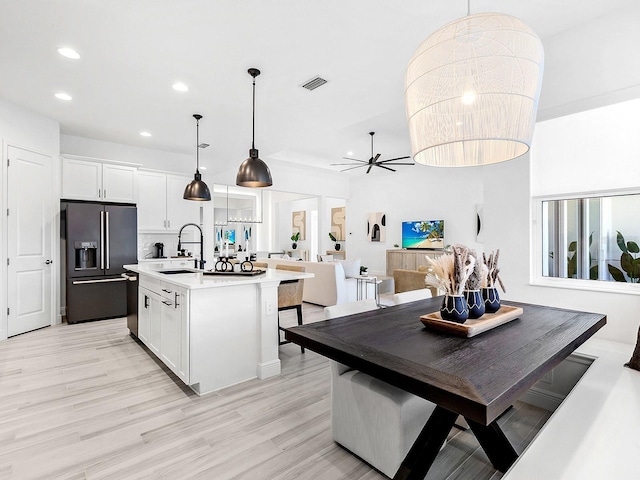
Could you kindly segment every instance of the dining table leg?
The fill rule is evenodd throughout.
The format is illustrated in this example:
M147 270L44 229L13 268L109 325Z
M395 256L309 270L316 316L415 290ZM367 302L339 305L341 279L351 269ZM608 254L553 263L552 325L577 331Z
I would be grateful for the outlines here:
M466 419L472 431L494 467L501 472L506 472L518 457L518 454L500 427L495 420L487 426L478 423L468 419Z
M434 410L406 456L394 477L394 480L423 480L445 441L459 414L457 414L438 406Z

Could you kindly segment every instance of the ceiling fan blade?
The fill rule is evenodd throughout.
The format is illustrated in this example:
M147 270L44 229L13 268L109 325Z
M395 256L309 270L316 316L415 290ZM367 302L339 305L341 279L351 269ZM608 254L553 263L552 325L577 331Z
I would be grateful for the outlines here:
M381 155L382 154L378 154L374 157L376 158L373 158L373 163L377 163L378 160Z
M348 157L343 157L343 159L348 160L360 162L364 163L368 163L367 162L366 160L362 160Z
M357 168L363 167L367 165L362 164L364 165L358 165L347 168L341 170L339 171L343 172Z
M401 160L411 158L410 156L402 156L404 157L400 157L389 159L388 159L378 162L379 163L392 162L390 161Z
M382 165L379 163L378 163L375 165L381 168L389 170L393 172L396 172L396 170L388 167L384 165Z
M370 164L366 172L367 175L371 170L371 169L374 164L372 164L374 163Z
M331 166L350 165L364 166L368 164L365 162L363 162L362 165L360 165L352 163L333 163L329 165Z
M410 163L406 162L402 162L398 163L391 163L391 165L407 165L405 166L415 165L415 163L414 162ZM377 162L377 165L379 165L389 162L387 161L383 161L381 162Z

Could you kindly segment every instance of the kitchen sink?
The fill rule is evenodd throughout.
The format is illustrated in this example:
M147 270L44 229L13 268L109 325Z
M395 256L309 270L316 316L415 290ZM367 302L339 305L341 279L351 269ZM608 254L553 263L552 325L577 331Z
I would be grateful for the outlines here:
M165 270L159 271L159 273L169 275L177 274L194 273L198 273L192 270L181 269L177 269L175 270Z

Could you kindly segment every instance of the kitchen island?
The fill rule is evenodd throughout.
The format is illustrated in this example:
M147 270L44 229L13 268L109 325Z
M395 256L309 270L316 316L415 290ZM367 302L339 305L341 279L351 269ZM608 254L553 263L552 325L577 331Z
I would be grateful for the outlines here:
M207 275L202 270L168 267L164 264L151 264L124 265L124 268L139 274L138 301L138 338L173 372L199 395L204 394L254 378L263 379L280 374L280 361L278 357L278 286L280 282L314 277L309 273L267 269L265 273L253 276L229 275Z

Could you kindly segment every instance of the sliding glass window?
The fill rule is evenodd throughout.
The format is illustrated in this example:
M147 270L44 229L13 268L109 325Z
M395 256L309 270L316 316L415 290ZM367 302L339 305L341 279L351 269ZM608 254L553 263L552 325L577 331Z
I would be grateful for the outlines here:
M640 194L593 197L542 201L541 223L542 227L542 259L541 271L543 277L571 278L610 282L638 283L640 278Z

